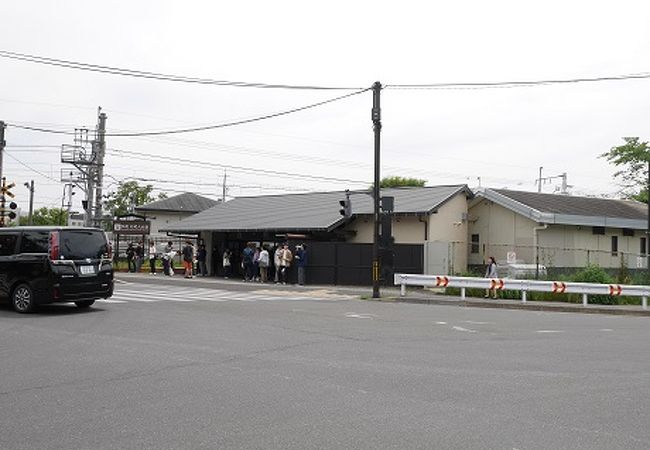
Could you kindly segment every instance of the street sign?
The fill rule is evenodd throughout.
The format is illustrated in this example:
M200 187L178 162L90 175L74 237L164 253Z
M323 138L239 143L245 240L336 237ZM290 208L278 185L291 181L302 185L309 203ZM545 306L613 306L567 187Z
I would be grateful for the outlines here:
M150 234L150 221L138 220L127 220L119 221L115 220L113 223L113 233L121 235L146 235Z

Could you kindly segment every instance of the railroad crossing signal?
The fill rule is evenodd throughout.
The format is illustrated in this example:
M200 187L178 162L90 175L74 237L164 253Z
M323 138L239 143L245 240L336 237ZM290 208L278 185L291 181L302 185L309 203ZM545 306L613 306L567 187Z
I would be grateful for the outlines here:
M2 188L1 186L0 189L0 194L4 196L7 196L14 199L15 195L9 190L16 186L15 185L14 181L8 185L5 184L5 179L3 178Z
M2 180L2 184L0 186L0 226L4 226L6 223L4 218L8 218L13 221L16 217L16 212L14 211L17 207L17 204L13 201L9 203L8 208L6 208L6 197L15 198L14 194L9 190L16 186L13 182L8 185L6 184L6 180L3 176Z

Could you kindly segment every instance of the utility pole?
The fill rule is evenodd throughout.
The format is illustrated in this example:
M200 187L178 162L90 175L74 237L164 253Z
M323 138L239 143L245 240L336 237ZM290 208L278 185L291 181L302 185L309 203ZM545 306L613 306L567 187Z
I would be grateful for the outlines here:
M539 177L537 181L538 181L538 193L541 193L542 191L542 181L543 183L542 172L543 168L541 165L539 168Z
M102 206L103 201L102 197L103 193L103 175L105 151L105 145L106 121L107 117L106 114L101 112L101 107L98 108L99 116L99 120L97 130L96 148L97 152L95 162L97 170L96 172L95 203L95 212L94 225L101 228L103 215L103 210Z
M6 143L5 138L5 130L6 126L4 121L0 121L0 179L3 175L3 156Z
M227 174L225 168L224 170L223 182L222 189L222 202L226 203L225 202L226 198L226 193L227 189L226 186Z
M32 226L33 222L33 208L34 186L34 182L32 179L29 183L25 182L24 185L28 188L30 192L29 202L29 206L28 225Z
M382 86L380 82L376 81L373 85L373 106L371 114L374 132L374 183L373 188L374 210L374 231L373 236L372 259L373 298L380 298L379 284L380 274L379 247L380 206L380 139L382 126L381 121L380 97Z

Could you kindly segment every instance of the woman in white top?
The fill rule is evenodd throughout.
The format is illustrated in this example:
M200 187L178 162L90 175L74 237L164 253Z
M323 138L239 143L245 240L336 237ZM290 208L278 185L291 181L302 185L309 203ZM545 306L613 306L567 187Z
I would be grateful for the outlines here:
M156 248L154 240L150 240L149 243L149 250L148 252L149 256L150 272L152 275L156 275L156 267L155 269L156 261Z
M485 275L485 278L489 278L493 279L498 278L497 265L494 257L489 257ZM497 297L497 292L496 288L492 289L486 289L485 299L490 297L490 291L494 291L492 296L495 300Z

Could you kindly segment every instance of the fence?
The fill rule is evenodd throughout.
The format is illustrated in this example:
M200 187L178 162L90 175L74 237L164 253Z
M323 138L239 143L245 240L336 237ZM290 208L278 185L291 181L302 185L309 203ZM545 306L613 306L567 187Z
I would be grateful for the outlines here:
M564 273L573 269L596 265L613 271L622 268L634 271L648 268L648 254L639 251L640 243L631 241L634 238L628 238L629 241L621 241L615 251L611 249L611 242L601 244L601 248L520 245L506 244L469 244L467 250L469 267L482 267L489 256L494 256L500 264L510 260L518 263L535 264L547 267L550 274Z
M469 277L439 276L395 273L394 278L394 285L400 285L400 296L406 296L406 286L439 287L443 288L454 287L461 289L461 299L466 299L466 288L472 288L521 291L521 302L526 303L528 291L543 292L549 292L559 294L582 294L582 306L588 306L588 295L630 296L642 298L642 308L647 310L647 300L650 295L650 286L611 284L579 283L575 282L504 279L477 278Z

